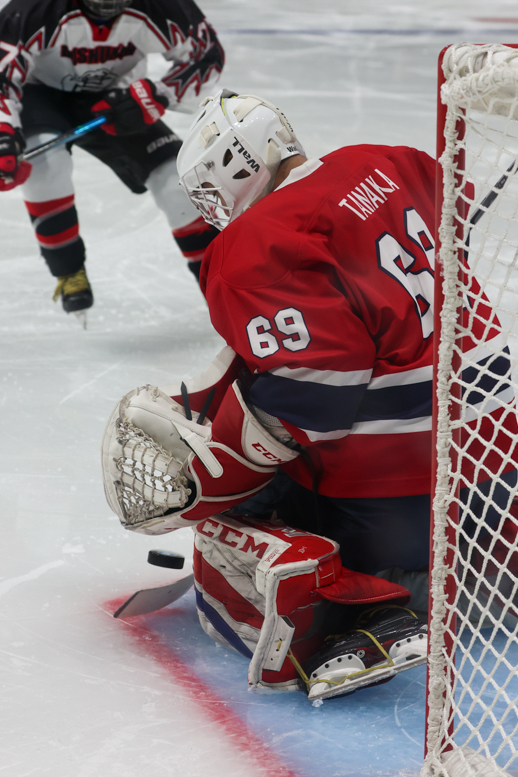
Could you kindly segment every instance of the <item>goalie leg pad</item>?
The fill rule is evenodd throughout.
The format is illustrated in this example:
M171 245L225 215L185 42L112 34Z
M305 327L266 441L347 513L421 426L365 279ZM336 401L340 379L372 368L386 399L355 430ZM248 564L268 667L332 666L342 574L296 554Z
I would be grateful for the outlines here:
M328 539L279 524L257 522L244 517L232 518L226 515L214 515L195 526L194 572L198 612L202 628L216 641L235 650L250 659L248 677L249 687L257 692L300 690L302 686L297 669L289 654L294 656L299 664L307 660L321 648L325 637L323 622L327 607L323 593L328 586L332 591L331 600L353 604L406 599L408 595L406 589L378 578L357 574L358 584L352 583L356 574L342 568L338 544ZM365 582L368 577L372 582L369 587Z

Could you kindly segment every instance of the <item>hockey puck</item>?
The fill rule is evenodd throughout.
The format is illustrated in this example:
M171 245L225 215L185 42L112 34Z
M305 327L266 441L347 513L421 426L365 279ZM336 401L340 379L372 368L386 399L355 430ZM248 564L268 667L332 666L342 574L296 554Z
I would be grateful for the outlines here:
M182 569L184 565L185 560L183 556L172 551L162 550L150 550L148 554L148 563L157 566L173 569Z

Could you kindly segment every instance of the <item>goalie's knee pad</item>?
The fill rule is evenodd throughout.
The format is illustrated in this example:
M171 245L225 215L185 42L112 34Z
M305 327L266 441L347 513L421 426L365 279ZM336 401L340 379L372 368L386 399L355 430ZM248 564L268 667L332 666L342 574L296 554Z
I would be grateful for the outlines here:
M239 652L250 660L248 676L249 686L256 691L278 690L285 691L302 689L299 676L300 666L321 648L325 638L324 621L328 600L345 604L367 604L396 601L404 604L409 598L406 589L382 579L344 569L341 564L338 545L334 541L280 524L256 522L244 517L234 518L227 515L216 515L201 522L194 528L195 536L194 572L198 613L202 627L216 641Z

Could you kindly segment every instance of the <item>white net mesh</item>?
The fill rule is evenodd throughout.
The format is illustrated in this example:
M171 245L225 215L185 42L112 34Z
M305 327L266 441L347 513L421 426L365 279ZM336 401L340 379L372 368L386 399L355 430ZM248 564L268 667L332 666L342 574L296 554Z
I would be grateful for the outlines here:
M518 431L515 396L518 386L518 137L518 51L504 46L463 46L450 47L442 61L446 80L440 93L447 110L444 126L445 150L440 159L444 180L440 231L440 259L443 271L439 356L437 371L437 482L434 500L434 562L432 572L427 739L428 754L421 774L450 777L490 777L518 773L518 518L515 504Z

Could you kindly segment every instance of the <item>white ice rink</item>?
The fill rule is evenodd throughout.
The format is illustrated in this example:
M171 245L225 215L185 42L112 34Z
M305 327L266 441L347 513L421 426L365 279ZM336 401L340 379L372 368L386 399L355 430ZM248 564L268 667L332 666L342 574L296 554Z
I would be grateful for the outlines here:
M169 383L201 372L221 347L201 295L149 195L134 196L101 164L77 148L74 152L78 210L96 302L85 332L52 301L54 282L40 258L19 189L0 196L1 537L0 548L0 777L203 777L388 777L418 775L423 751L425 670L412 670L382 686L313 708L302 695L259 697L246 693L246 660L213 645L197 625L193 597L188 595L167 612L124 623L111 618L116 604L138 589L165 583L184 574L146 565L148 548L171 548L192 559L191 531L185 529L160 540L125 533L105 503L98 452L104 426L115 402L135 385ZM200 0L200 5L220 35L228 60L220 85L262 95L284 109L310 156L319 156L340 146L362 142L413 145L434 155L437 56L445 45L458 41L509 42L518 40L518 9L514 0L409 0L398 3L371 0ZM169 113L168 122L181 134L190 122L189 117ZM153 75L160 74L161 62L152 60Z

